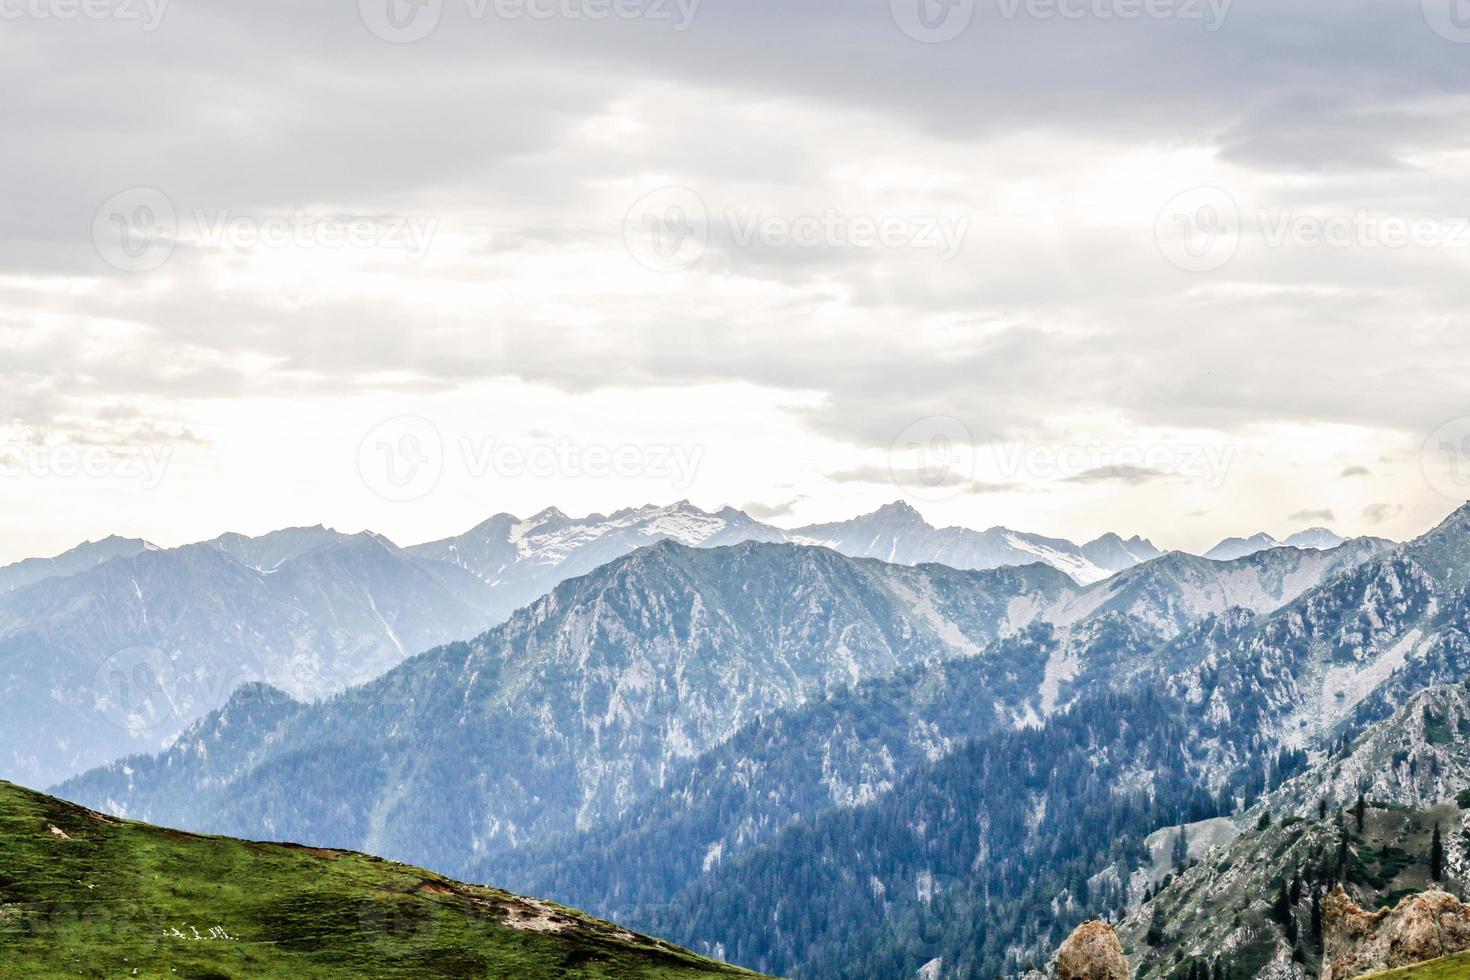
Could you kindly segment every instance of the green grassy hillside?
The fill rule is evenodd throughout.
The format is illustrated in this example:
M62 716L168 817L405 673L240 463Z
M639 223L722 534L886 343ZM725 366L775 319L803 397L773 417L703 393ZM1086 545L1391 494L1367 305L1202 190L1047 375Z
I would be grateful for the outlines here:
M1365 975L1359 980L1464 980L1470 976L1470 953L1462 953L1407 967Z
M459 883L419 869L359 854L187 834L116 819L0 781L0 972L7 976L50 976L210 978L248 976L344 977L699 978L754 976L550 903Z

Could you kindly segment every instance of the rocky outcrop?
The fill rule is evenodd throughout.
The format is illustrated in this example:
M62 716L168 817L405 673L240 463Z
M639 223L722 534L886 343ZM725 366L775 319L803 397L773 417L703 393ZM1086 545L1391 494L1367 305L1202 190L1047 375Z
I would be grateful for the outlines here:
M1056 961L1056 980L1131 980L1131 971L1113 927L1100 921L1090 921L1079 926L1060 947Z
M1404 897L1395 908L1368 912L1359 907L1339 888L1330 893L1324 901L1324 962L1321 980L1346 980L1372 971L1411 965L1445 955L1470 949L1470 907L1444 892L1430 891Z

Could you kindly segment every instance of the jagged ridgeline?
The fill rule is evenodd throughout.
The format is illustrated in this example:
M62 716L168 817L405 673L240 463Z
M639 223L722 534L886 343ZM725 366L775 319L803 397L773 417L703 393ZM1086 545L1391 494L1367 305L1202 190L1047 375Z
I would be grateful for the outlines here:
M535 978L585 977L672 980L754 976L560 906L486 887L465 885L423 870L356 853L192 835L119 820L0 781L0 972L9 977L96 976L498 977Z

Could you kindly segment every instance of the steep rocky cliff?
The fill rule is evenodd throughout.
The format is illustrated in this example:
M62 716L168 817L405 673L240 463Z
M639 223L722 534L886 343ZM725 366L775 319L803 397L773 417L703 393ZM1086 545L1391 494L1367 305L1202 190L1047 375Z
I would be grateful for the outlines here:
M1359 907L1339 888L1326 895L1323 905L1325 947L1322 980L1348 980L1368 972L1410 965L1470 949L1470 907L1443 891L1428 891L1404 897L1395 907L1368 912Z

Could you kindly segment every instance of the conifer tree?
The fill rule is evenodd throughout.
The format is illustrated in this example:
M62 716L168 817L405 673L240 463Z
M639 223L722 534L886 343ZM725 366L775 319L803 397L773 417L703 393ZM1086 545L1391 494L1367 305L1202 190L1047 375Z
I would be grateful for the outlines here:
M1174 842L1172 858L1176 870L1182 870L1188 859L1188 845L1186 828L1181 826Z
M1284 926L1291 920L1291 908L1286 885L1283 881L1279 888L1278 894L1272 906L1272 913L1277 922Z
M1439 825L1437 823L1434 827L1429 856L1430 875L1433 881L1440 882L1443 877L1444 852Z

